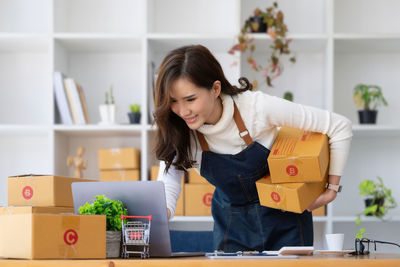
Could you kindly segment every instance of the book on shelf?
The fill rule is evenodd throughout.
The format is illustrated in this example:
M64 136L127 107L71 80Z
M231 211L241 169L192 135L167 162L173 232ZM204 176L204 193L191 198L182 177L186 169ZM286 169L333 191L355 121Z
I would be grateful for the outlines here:
M65 78L64 81L64 85L65 89L71 111L74 124L86 124L83 105L79 94L78 87L74 79L72 78Z
M150 78L149 76L150 81L150 85L148 91L148 97L149 103L148 107L149 115L148 121L152 124L154 120L153 113L154 115L155 110L155 106L154 102L155 98L155 84L157 77L156 69L155 64L152 60L150 63Z
M53 83L55 95L56 105L60 114L61 122L63 124L67 125L71 125L74 123L72 117L71 111L69 105L69 104L64 86L63 79L64 81L64 74L58 71L56 71L53 75Z
M86 101L82 87L79 83L76 82L76 85L79 93L80 101L82 105L83 111L84 113L85 123L88 124L90 123L89 118L87 106Z

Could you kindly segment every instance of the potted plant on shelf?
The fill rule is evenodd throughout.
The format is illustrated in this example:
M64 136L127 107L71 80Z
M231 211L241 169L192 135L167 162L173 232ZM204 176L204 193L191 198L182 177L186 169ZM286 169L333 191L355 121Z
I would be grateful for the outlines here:
M388 210L396 207L397 203L392 195L391 190L384 185L381 177L377 177L378 183L371 180L363 180L359 185L359 189L360 195L367 196L365 200L365 207L364 211L357 216L356 220L356 224L359 225L361 221L361 215L370 216L374 216L380 218L387 214ZM365 228L360 228L358 233L356 237L361 238L365 231Z
M131 104L130 107L130 112L128 114L130 123L132 124L136 124L140 123L141 114L140 109L140 105L138 104Z
M377 115L377 107L382 104L386 106L389 105L383 96L381 87L374 85L368 85L360 83L354 87L353 102L358 106L359 110L358 112L359 116L359 120L361 124L375 124Z
M86 203L82 206L78 208L79 214L96 215L106 215L106 258L117 258L120 256L121 238L121 214L128 215L127 210L121 201L117 200L112 200L108 198L104 195L97 195L92 203Z
M113 92L113 87L111 84L110 88L110 92L105 92L105 103L99 106L100 117L101 119L100 124L113 124L115 123L116 111L116 107Z
M282 74L283 68L282 57L285 55L291 55L292 53L288 46L291 42L291 39L287 39L286 35L288 28L284 21L284 15L281 10L277 11L278 5L275 1L272 6L265 9L266 11L256 8L253 15L246 20L238 37L238 43L231 48L228 53L232 54L236 51L243 52L249 50L250 54L247 59L247 61L251 66L252 70L257 71L264 71L265 82L269 86L273 88L272 81ZM247 34L250 32L264 32L268 34L273 41L273 45L269 45L270 53L268 61L265 67L256 62L254 54L255 48L254 39ZM289 60L293 63L297 62L295 56L291 56ZM253 87L256 88L260 85L256 79L253 83ZM264 27L263 22L267 25Z

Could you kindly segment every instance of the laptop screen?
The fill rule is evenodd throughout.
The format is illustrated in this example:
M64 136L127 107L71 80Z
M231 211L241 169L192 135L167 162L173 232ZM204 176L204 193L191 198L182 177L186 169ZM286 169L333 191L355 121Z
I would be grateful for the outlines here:
M171 248L165 197L164 184L160 181L122 181L120 182L78 182L72 183L72 190L75 213L79 215L78 208L87 202L92 203L96 195L104 195L109 198L115 200L120 200L128 208L128 215L145 216L152 215L152 219L150 231L150 257L167 257L171 256Z

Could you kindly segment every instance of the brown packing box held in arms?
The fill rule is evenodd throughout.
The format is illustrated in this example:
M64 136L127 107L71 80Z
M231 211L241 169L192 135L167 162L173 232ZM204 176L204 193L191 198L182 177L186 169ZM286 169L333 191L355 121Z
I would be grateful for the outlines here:
M48 175L36 175L31 174L27 175L13 176L8 178L8 206L42 206L49 207L53 206L64 207L73 207L73 203L71 187L72 182L94 182L95 180Z
M285 127L282 127L280 130L268 157L268 161L272 183L303 182L318 182L323 180L325 173L329 166L329 151L328 138L326 135L319 133L309 132L297 129Z
M140 169L140 150L133 148L116 148L112 149L98 149L98 166L100 170L104 170L127 169Z
M182 177L181 184L181 192L179 197L177 201L176 208L174 216L183 216L184 214L184 197L185 193L184 186L184 177ZM152 166L151 169L151 173L150 180L155 181L157 180L159 170L159 166Z
M184 207L185 213L184 211L185 216L211 216L211 202L213 194L215 187L210 184L185 184L185 190Z
M312 215L315 216L326 216L326 206L321 206L321 207L316 209L312 211Z
M140 179L140 170L138 169L120 169L116 170L100 170L100 180L103 181L139 181Z
M260 179L256 183L260 204L268 207L297 213L301 213L311 205L314 200L325 191L328 174L327 170L325 177L322 182L306 183L291 183L273 184L269 175Z
M12 207L12 208L0 210L0 257L10 258L33 259L104 259L106 256L106 216L100 215L77 215L59 214L41 213L43 210L30 207Z

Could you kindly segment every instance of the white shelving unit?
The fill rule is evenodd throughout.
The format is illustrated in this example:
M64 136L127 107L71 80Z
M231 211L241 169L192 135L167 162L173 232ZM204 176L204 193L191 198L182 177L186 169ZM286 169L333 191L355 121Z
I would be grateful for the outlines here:
M152 151L156 129L149 122L150 61L157 66L168 51L183 45L202 44L208 47L220 62L229 80L236 85L240 75L261 81L262 74L254 73L246 62L247 54L231 56L227 52L234 43L244 21L256 7L264 8L272 4L273 0L112 0L0 0L0 205L7 205L7 176L25 173L50 173L72 176L72 171L65 164L67 155L74 155L81 144L87 149L84 155L89 161L88 169L83 172L86 178L98 178L97 149L125 146L133 146L141 149L141 177L146 181L151 166L158 163ZM315 232L315 247L322 248L324 233L345 232L345 248L351 248L356 230L355 215L363 209L363 203L358 193L358 185L362 179L373 179L379 174L397 198L400 194L400 178L396 169L400 159L400 122L398 118L400 93L397 87L400 83L400 22L396 13L400 8L400 2L395 0L374 1L370 0L278 0L279 8L283 10L293 40L291 48L296 53L297 63L293 65L287 62L283 75L274 82L274 89L261 84L259 89L273 95L282 96L286 90L293 92L295 102L326 109L345 115L353 121L354 136L350 155L342 180L344 189L333 203L328 205L328 216L314 218ZM91 125L61 126L57 119L53 93L52 74L56 69L81 82L86 96ZM378 125L358 125L357 110L352 101L352 89L359 82L380 84L390 106L379 109ZM400 219L400 208L391 211L387 221L362 218L371 238L398 242L400 235L396 230ZM99 125L98 105L104 101L104 92L114 85L115 98L119 108L118 125L107 127ZM171 229L212 229L212 217L195 217L176 217L170 222ZM257 56L260 62L267 59L266 50L272 41L266 34L254 34ZM126 113L130 103L141 103L142 120L140 125L129 125ZM381 251L395 251L395 248L382 247ZM236 59L240 64L231 66Z

